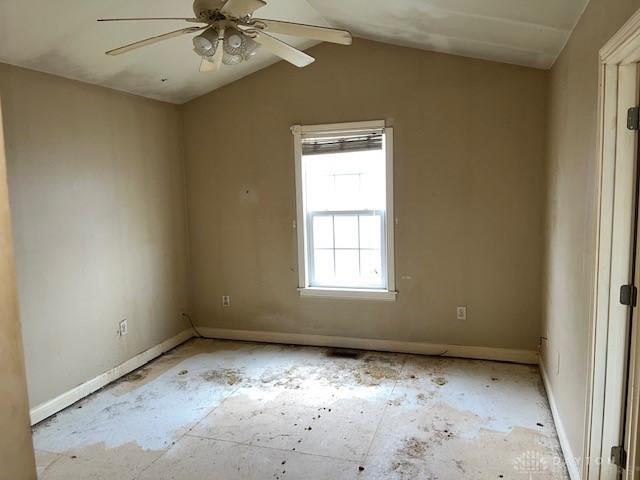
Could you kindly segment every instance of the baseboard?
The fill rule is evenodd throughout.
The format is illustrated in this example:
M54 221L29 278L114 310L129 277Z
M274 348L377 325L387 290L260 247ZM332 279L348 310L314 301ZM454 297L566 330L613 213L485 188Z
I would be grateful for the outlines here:
M372 339L259 331L221 329L205 327L198 327L199 333L208 338L287 344L331 347L430 355L501 361L528 364L538 364L537 353L533 351L512 349L451 345ZM147 350L118 366L50 400L31 409L31 424L33 425L60 411L121 377L142 366L167 351L193 337L193 331L189 329Z
M121 377L140 367L169 350L179 345L194 336L193 329L188 329L181 332L177 335L139 354L127 361L104 373L56 397L31 409L30 413L32 426L37 423L60 411Z
M580 480L581 478L580 468L571 447L562 421L558 411L556 401L542 360L540 358L539 366L544 385L558 436L560 445L562 450L569 475L571 480Z
M198 332L208 338L299 345L332 347L417 354L501 361L528 364L538 364L537 352L526 350L454 345L433 344L429 343L331 336L273 332L223 329L204 327L198 327Z

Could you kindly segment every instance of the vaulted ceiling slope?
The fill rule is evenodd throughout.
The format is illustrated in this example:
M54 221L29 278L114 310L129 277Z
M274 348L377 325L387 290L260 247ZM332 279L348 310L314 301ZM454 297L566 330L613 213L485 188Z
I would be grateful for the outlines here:
M192 0L30 0L1 0L0 5L0 61L174 103L183 103L275 63L279 59L262 49L250 61L234 66L226 66L214 74L199 73L198 68L200 60L192 51L191 36L176 38L116 57L107 57L104 52L114 47L183 27L185 23L178 21L106 23L98 24L95 19L106 17L191 17ZM350 29L355 36L392 44L540 68L551 68L589 0L268 0L268 5L259 10L259 17ZM303 50L315 42L282 36L284 40Z

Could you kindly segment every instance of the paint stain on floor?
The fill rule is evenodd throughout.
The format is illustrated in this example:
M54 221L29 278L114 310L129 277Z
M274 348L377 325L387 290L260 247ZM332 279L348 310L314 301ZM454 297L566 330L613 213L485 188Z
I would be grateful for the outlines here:
M242 372L237 370L229 369L223 369L219 370L209 370L205 372L200 374L200 376L203 380L207 382L218 383L225 383L229 385L234 385L238 383L242 380Z
M227 480L302 479L316 480L367 479L471 479L515 478L568 479L537 367L494 362L359 351L355 355L331 354L330 349L205 340L192 340L33 428L39 476L42 480L107 479L154 480L220 478Z
M135 371L123 377L120 381L122 383L132 382L135 383L140 382L147 378L151 370L150 368L142 368Z

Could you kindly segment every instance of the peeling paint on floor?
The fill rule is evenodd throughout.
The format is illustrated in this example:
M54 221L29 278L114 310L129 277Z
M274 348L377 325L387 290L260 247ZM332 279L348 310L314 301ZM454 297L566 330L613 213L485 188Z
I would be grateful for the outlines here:
M352 356L330 355L330 349L196 339L192 340L33 428L39 476L43 480L129 479L152 480L222 478L226 480L241 479L477 479L509 478L568 479L537 367L494 362L361 351Z

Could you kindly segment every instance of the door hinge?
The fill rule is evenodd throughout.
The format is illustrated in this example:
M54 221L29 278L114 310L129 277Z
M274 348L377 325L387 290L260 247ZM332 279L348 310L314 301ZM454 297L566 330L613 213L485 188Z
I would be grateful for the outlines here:
M640 129L640 107L632 107L628 109L627 116L627 126L628 130L637 131Z
M622 285L620 288L620 304L634 307L636 306L637 298L637 288L633 285Z
M626 468L627 454L623 446L613 446L611 449L611 462L615 465L622 469Z

